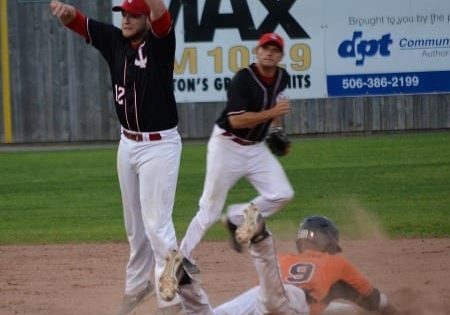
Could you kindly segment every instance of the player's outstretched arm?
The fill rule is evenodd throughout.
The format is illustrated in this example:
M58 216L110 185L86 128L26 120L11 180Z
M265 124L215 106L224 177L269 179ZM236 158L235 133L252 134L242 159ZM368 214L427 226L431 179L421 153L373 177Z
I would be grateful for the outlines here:
M75 19L77 12L76 8L71 5L66 4L59 1L53 0L52 0L49 5L51 13L59 19L64 25L68 25L69 24Z
M146 0L147 3L151 10L150 18L152 22L153 21L158 20L167 10L167 8L163 1L164 0Z

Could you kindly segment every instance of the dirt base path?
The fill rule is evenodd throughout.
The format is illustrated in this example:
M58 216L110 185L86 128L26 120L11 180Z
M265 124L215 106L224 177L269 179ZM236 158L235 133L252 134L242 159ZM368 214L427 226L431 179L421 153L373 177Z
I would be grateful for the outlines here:
M124 281L124 270L128 255L128 244L91 244L85 245L0 246L0 315L22 314L39 315L113 315L122 298ZM353 261L377 287L387 294L393 304L400 308L414 310L414 314L427 315L445 315L450 313L450 239L427 239L423 240L369 241L342 241L345 255ZM196 252L197 262L202 271L200 277L213 305L217 305L253 286L256 276L248 255L234 253L225 242L203 242ZM156 306L153 298L141 306L137 314L152 314ZM293 251L293 244L289 242L277 242L278 252Z

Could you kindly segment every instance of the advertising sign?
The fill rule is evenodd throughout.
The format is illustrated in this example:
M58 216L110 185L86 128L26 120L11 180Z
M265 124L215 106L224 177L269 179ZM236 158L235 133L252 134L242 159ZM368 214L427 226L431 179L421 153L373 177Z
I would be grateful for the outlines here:
M398 0L394 1L382 0L377 1L363 0L326 0L325 8L326 32L325 42L327 83L329 96L380 95L410 93L418 94L450 91L450 1L442 0Z
M169 8L176 23L177 45L175 72L175 91L178 102L224 101L226 97L226 89L233 75L240 69L255 61L254 49L261 34L267 32L277 32L285 39L285 54L282 62L290 75L290 82L285 94L292 98L314 98L326 96L326 85L323 64L324 57L321 21L321 1L304 1L286 0L282 1L262 0L235 0L219 1L213 0L179 1L170 1Z
M293 99L317 98L347 96L436 93L450 92L450 0L444 0L299 0L165 0L175 23L177 42L174 85L177 102L212 102L225 100L227 87L233 75L240 69L255 61L254 49L261 34L265 32L277 32L285 39L285 52L282 63L290 75L290 82L285 94ZM120 14L114 14L114 23L120 27ZM115 5L122 0L112 0Z

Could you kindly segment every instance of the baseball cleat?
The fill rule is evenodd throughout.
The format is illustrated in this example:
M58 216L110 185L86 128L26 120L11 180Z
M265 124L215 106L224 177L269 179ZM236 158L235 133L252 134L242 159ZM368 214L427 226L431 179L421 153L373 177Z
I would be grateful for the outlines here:
M183 258L183 265L184 269L189 273L187 274L199 274L200 272L200 270L198 266L190 260L186 258Z
M233 249L239 253L242 253L243 251L242 245L236 241L236 232L237 226L230 221L226 215L222 215L221 220L222 224L226 227L230 234L230 244Z
M132 295L125 295L117 313L115 314L120 315L127 315L134 314L137 309L144 301L148 299L155 294L155 288L153 284L149 281L146 288L140 292L136 294Z
M175 297L178 289L180 276L183 272L182 264L183 260L183 256L180 252L176 250L171 250L166 257L166 265L161 276L159 280L159 289L161 298L166 301L172 301Z
M242 245L249 244L253 237L257 235L264 227L264 221L258 209L254 204L250 204L244 211L244 220L242 224L238 226L235 233L237 242Z

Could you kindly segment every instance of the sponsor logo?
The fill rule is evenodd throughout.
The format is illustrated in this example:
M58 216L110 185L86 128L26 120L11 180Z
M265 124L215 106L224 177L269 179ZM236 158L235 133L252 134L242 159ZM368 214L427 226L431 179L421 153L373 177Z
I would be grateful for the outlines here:
M383 57L387 57L391 55L390 46L392 45L393 41L390 33L384 35L379 39L363 39L363 33L359 31L354 32L351 40L345 40L339 45L338 50L338 54L343 58L356 58L355 65L360 66L364 65L366 57L372 57L378 54Z

